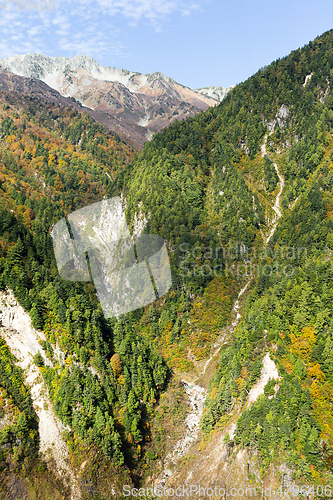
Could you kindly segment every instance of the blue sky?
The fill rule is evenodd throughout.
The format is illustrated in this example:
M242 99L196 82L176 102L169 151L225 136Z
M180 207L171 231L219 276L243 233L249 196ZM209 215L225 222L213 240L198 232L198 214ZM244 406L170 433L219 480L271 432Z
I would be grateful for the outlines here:
M192 88L214 85L227 86L241 82L274 59L285 56L292 50L302 46L333 26L333 2L329 0L319 0L315 3L305 0L281 0L277 3L260 0L247 1L199 0L53 0L53 5L43 1L44 12L40 0L29 0L25 3L0 0L0 17L0 57L31 52L72 57L79 53L92 56L101 64L146 73L159 71ZM29 8L29 4L39 8L19 11L23 7Z

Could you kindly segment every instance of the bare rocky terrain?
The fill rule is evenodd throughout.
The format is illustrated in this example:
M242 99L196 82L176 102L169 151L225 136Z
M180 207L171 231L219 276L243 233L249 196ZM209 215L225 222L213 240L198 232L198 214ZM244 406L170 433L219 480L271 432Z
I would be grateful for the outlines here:
M81 496L76 478L69 464L69 455L68 448L62 437L64 427L54 414L46 386L38 368L33 360L33 356L39 351L43 357L45 364L51 365L38 341L45 340L44 334L34 329L31 325L30 317L18 303L11 292L5 293L1 292L0 296L1 306L0 321L3 326L0 331L0 335L4 338L11 351L18 360L18 364L24 371L26 384L30 387L33 404L39 419L40 450L47 462L53 461L55 472L67 487L71 485L71 500L79 500Z

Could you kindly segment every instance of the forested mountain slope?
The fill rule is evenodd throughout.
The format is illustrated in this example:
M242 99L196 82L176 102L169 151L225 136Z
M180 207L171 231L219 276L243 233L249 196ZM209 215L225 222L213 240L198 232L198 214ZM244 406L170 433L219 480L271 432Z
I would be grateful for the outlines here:
M186 410L181 389L177 386L174 374L195 378L215 341L225 332L219 364L210 381L206 410L201 422L202 444L186 461L185 471L194 472L201 453L214 435L224 434L231 420L236 424L234 436L225 439L231 463L243 448L254 463L243 470L248 481L279 481L275 472L281 463L291 470L299 484L325 484L331 480L333 436L332 432L333 352L332 321L332 190L333 54L333 30L283 59L274 62L231 90L222 103L195 117L175 123L158 134L131 163L133 152L117 138L88 118L70 110L60 113L54 105L29 104L23 100L10 104L4 101L1 113L1 288L9 287L32 318L33 325L46 333L44 348L52 367L37 359L56 414L70 429L66 435L74 468L88 467L82 487L86 495L111 498L113 489L130 476L136 485L160 471L166 452L167 431L179 425ZM134 228L137 220L147 220L145 232L161 235L167 242L171 262L173 283L169 293L149 306L115 319L104 320L92 283L70 283L59 278L49 233L53 224L72 211L104 198L122 194L129 226ZM30 433L21 447L2 451L2 471L9 467L14 452L17 473L23 474L24 453L37 456L36 417L29 405L25 411L6 374L0 382L19 410L28 416L26 431L13 426L12 434ZM268 352L278 370L280 381L269 381L260 397L250 405L247 396L260 377L262 361ZM238 327L228 336L232 305L240 289L248 281L247 298ZM280 186L274 163L285 180L280 204L282 214L272 238L266 243L276 217L273 208ZM5 347L7 372L15 366ZM215 477L206 469L203 479L209 485ZM66 362L59 362L56 352L63 351Z
M57 342L67 357L75 347L81 368L75 369L75 376L87 383L89 397L85 404L90 407L91 419L96 414L97 400L104 401L100 415L99 432L103 432L105 455L119 453L119 464L123 463L123 454L119 447L121 440L119 433L114 429L114 422L109 409L114 396L110 384L106 381L109 401L101 384L93 374L85 374L85 365L95 347L95 336L99 352L111 352L106 344L109 330L104 323L91 286L69 286L58 277L51 240L48 234L51 226L67 213L107 196L115 176L133 157L132 149L89 117L69 108L61 108L40 99L25 99L20 94L2 94L0 135L1 139L0 192L1 289L10 288L31 317L33 326L46 332L48 323L53 345ZM1 361L4 366L1 377L2 397L1 410L4 417L1 427L1 469L4 476L2 486L4 492L12 480L9 471L19 472L31 480L38 491L42 492L49 473L38 457L38 428L36 415L26 395L23 375L13 363L15 359L6 354L8 350L4 344ZM53 357L52 344L44 342L43 346L52 362L43 368L43 360L35 359L48 382L51 401L58 406L58 416L70 405L75 410L80 398L72 396L68 384L68 369L65 365L59 366ZM68 299L68 314L74 314L81 325L80 340L73 337L71 331L74 325L71 318L66 316ZM91 457L93 466L98 438L94 437L89 439L93 446L82 451L82 456ZM51 488L46 491L55 499L63 487L54 477L54 497ZM86 474L88 487L92 477L87 468ZM6 417L7 407L14 418ZM59 385L54 381L59 371ZM104 436L105 424L110 433ZM102 461L98 459L98 467L104 467ZM47 303L54 300L54 309ZM70 330L65 334L66 321ZM166 369L162 367L162 381ZM79 449L73 441L72 449ZM79 391L82 399L84 390ZM146 349L142 344L140 352ZM34 473L44 479L34 477ZM62 397L65 390L67 398ZM109 363L109 372L113 373Z
M241 322L221 351L220 367L211 380L210 391L201 425L204 434L212 433L216 425L221 429L235 412L240 415L232 444L257 450L262 473L269 471L272 463L287 462L300 481L329 481L332 462L332 282L332 227L331 206L333 97L331 93L333 82L333 34L331 30L303 48L261 70L231 91L221 104L194 118L173 125L154 137L134 164L123 186L128 198L128 213L131 218L138 208L149 217L147 230L160 233L168 241L172 254L174 285L180 291L174 296L162 337L171 343L169 356L188 341L188 329L183 326L182 293L202 295L204 300L194 298L191 315L196 315L198 304L208 304L204 297L216 282L225 284L233 280L239 285L254 277ZM265 389L265 393L249 409L245 409L248 392L260 374L261 362L267 350L276 363L282 381L277 385L273 380ZM281 199L282 217L267 248L265 244L274 216L271 209L278 190L278 180L272 161L276 161L285 180ZM199 338L205 332L211 335L211 307L200 311ZM219 278L212 278L214 266L220 264ZM261 147L265 142L267 155L262 154ZM207 474L207 487L211 477Z

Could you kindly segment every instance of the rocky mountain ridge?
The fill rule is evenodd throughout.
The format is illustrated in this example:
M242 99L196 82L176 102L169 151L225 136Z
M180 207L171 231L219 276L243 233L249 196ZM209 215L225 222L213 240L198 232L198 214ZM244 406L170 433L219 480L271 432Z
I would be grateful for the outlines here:
M111 129L121 133L133 140L136 145L140 146L155 133L176 120L186 118L215 105L222 100L231 88L213 87L202 89L196 91L180 84L159 72L148 74L142 74L112 67L104 67L88 56L78 55L73 58L51 57L40 54L26 54L0 59L0 67L22 77L40 80L66 98L74 98L82 105L95 112L98 120Z
M229 91L233 89L236 86L234 85L227 87L222 87L212 86L196 89L196 92L198 92L203 95L207 97L210 97L220 102L225 98Z

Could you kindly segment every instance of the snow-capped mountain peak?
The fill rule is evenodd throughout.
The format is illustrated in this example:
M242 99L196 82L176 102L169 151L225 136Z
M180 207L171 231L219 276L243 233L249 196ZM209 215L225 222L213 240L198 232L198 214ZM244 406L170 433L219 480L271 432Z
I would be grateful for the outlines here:
M53 88L62 93L63 80L70 80L72 76L84 75L89 76L94 79L107 82L117 82L122 84L131 91L136 91L140 88L146 85L149 80L162 79L169 80L161 72L157 72L150 74L143 74L113 67L105 67L100 65L97 61L90 57L85 55L77 55L71 58L57 56L51 57L40 54L29 53L25 55L17 55L0 59L0 66L20 76L40 79Z

